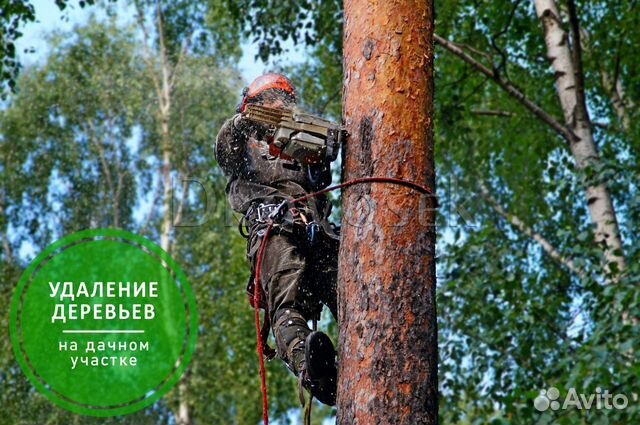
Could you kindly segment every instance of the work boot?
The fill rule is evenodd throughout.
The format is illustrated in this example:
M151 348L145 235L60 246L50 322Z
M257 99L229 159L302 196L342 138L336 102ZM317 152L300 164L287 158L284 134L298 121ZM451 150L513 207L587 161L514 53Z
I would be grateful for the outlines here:
M322 332L316 331L308 335L305 341L305 351L304 362L301 367L300 378L302 385L316 398L323 403L332 406L336 404L337 384L336 352L330 338Z
M286 309L275 314L276 318L275 322L273 326L274 334L279 357L284 360L288 368L297 376L300 374L301 366L304 362L305 352L305 341L307 337L311 332L307 324L307 320L300 313L293 309Z

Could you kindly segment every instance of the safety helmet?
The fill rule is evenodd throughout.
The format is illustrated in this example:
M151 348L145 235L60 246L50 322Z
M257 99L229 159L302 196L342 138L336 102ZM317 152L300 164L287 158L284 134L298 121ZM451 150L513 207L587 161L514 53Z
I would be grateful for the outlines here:
M247 104L258 101L262 95L268 92L281 94L295 102L295 89L293 83L284 75L276 73L268 73L258 77L252 82L250 86L244 88L242 94L243 96L241 104L239 107L239 112L243 112Z

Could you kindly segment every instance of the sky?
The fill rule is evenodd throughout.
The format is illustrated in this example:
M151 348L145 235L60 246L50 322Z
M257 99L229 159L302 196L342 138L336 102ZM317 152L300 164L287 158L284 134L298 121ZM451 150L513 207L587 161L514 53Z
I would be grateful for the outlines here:
M46 61L49 51L47 40L47 35L55 31L71 31L74 26L86 23L93 14L99 19L107 18L105 12L98 6L88 6L82 9L75 0L71 1L62 12L53 0L33 0L36 20L25 24L21 28L23 35L16 40L16 50L21 64L25 67L42 64ZM241 46L243 53L238 64L238 68L246 85L258 76L271 69L271 65L255 59L258 48L249 42L244 42ZM290 42L284 42L283 47L288 52L274 58L275 61L292 63L302 63L306 56L303 48L297 48ZM133 22L133 9L124 1L118 1L114 3L118 8L118 20L123 26ZM35 257L36 253L33 245L25 240L17 253L20 257L29 261ZM135 219L143 219L146 215L147 206L146 201L136 210ZM242 93L238 93L239 100Z
M71 30L74 25L85 23L92 14L97 12L98 17L103 16L98 7L79 7L76 1L71 2L64 11L60 11L53 0L33 0L36 14L36 21L25 25L22 29L24 34L16 43L17 51L20 56L21 63L26 66L43 62L47 55L48 49L45 35L55 30ZM270 69L269 64L265 64L255 58L257 47L251 43L247 42L242 44L243 54L239 63L239 68L244 79L249 82ZM277 59L289 61L291 63L302 63L305 57L304 49L294 47L291 42L286 42L282 45L290 51ZM118 4L123 16L131 16L131 12L126 10L121 0ZM24 52L32 48L34 52ZM124 24L127 18L122 18Z

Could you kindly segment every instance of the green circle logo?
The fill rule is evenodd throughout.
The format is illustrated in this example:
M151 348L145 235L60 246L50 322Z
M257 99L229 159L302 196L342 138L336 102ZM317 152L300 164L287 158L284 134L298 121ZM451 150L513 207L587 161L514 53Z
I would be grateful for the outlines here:
M49 246L30 264L18 283L11 306L10 327L12 344L20 365L34 386L52 402L75 413L96 416L111 416L132 413L157 401L177 383L189 364L194 351L197 337L197 316L195 299L187 278L176 262L156 244L129 232L113 229L98 229L75 233L61 239Z

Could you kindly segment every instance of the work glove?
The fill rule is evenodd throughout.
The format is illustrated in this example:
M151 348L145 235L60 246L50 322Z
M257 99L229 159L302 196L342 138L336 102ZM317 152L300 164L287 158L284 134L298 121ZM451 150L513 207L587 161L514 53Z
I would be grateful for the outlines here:
M248 119L242 114L237 114L233 119L233 124L235 129L239 132L246 135L253 135L256 139L261 140L265 140L268 136L269 130L268 126L261 123L258 123Z

